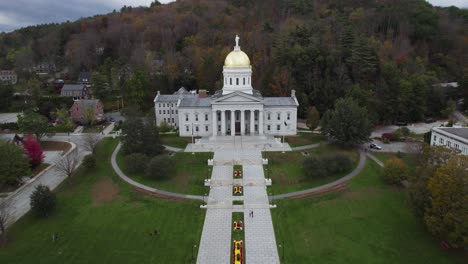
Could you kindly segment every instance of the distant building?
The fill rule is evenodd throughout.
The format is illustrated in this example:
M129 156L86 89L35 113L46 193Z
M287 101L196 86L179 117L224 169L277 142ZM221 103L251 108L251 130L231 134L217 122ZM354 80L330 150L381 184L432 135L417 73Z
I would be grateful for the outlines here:
M178 127L179 122L178 113L178 105L181 100L185 98L197 98L198 96L195 91L189 92L183 87L182 87L173 94L169 95L161 95L159 91L154 101L155 105L156 121L158 126L165 122L171 126Z
M458 149L464 155L468 155L468 127L436 127L432 128L432 132L431 145L434 146L445 146L451 148Z
M30 72L34 72L39 75L43 74L47 74L56 72L57 69L55 63L45 62L37 64L34 66L29 68L28 71Z
M17 74L12 70L0 70L0 81L11 84L13 84L13 85L17 83Z
M86 111L93 111L92 113L94 116L94 121L96 122L100 122L104 120L104 115L103 104L97 99L93 100L81 100L75 101L70 110L70 112L71 118L74 123L82 124L86 124L86 120L85 115Z
M73 97L74 100L87 99L88 97L88 88L83 84L66 84L62 87L60 95L66 97Z
M82 84L91 84L91 82L92 74L89 72L80 72L79 75L77 83Z

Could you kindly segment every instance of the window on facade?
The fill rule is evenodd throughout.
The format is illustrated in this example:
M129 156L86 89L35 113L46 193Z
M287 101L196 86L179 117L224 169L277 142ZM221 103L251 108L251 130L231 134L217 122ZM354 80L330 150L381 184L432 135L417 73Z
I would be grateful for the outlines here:
M221 130L221 125L218 125L218 132L222 131Z
M280 120L281 114L279 113L277 113L277 120Z
M175 123L175 121L173 117L172 119L172 123Z
M196 114L195 117L195 121L198 121L198 114Z
M267 130L270 131L271 130L271 126L269 125L267 125Z
M186 128L186 132L189 132L189 126L185 126Z
M198 131L199 133L199 127L197 126L195 128L197 133Z
M221 113L217 113L217 114L218 119L217 117L218 121L221 121Z
M178 114L178 110L177 111L176 109L175 114Z
M187 113L185 116L185 121L189 121L189 115Z
M277 129L279 132L280 129L280 125L277 125Z
M165 107L165 104L163 104L163 107Z
M434 135L433 141L436 142L437 137L438 136Z
M449 141L447 141L447 146L450 147L451 147L451 142Z
M232 78L228 78L230 79L230 85L232 85Z
M161 107L161 103L159 103L159 107Z
M164 122L166 122L166 118L164 118Z
M236 85L239 85L239 78L236 78Z
M205 114L205 121L208 121L208 114Z
M171 110L171 114L174 114L174 110Z
M247 84L246 83L246 80L244 76L243 81L243 85Z
M290 115L292 114L288 113L287 114L287 120L290 120Z
M270 120L271 118L271 117L270 113L267 113L267 120Z
M166 112L167 111L163 110L163 114L166 114Z
M440 144L444 144L444 142L443 138L439 138L441 139L439 140Z
M159 110L159 114L163 113L161 112L163 111Z
M209 126L207 124L205 127L205 131L208 132L209 128Z

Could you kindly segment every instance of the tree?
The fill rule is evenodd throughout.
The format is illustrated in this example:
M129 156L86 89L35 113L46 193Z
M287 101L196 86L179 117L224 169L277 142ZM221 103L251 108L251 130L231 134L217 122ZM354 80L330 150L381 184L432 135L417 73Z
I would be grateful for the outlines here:
M336 101L334 110L328 110L323 117L321 121L322 129L322 133L342 144L361 144L368 141L370 136L371 128L366 108L359 106L352 98L344 98Z
M56 119L56 124L55 128L60 131L72 131L73 127L73 125L69 112L66 108L60 108L62 109L57 109L55 113Z
M43 161L45 157L41 146L37 140L31 135L27 135L25 140L23 141L23 145L25 153L28 157L31 165L33 169L34 168L40 165Z
M55 209L56 205L56 197L54 193L47 186L43 185L38 185L35 189L30 198L30 203L32 211L37 215L41 217L46 217Z
M148 92L149 91L148 87L150 87L149 79L146 72L140 69L135 71L132 76L128 81L125 88L125 97L128 103L131 105L137 106L141 109L146 109L148 106L147 99L149 95Z
M0 110L3 111L7 111L11 105L14 90L12 85L8 84L4 84L4 83L0 81Z
M147 166L145 171L145 175L149 178L160 179L168 177L173 167L171 165L170 161L168 157L164 155L160 155L151 159Z
M70 178L77 167L79 163L79 161L76 152L72 152L65 156L59 161L56 163L55 167L58 173L65 177L66 177Z
M154 118L149 118L143 119L134 115L130 115L124 123L122 127L123 136L122 140L123 144L123 150L125 154L138 153L142 153L148 156L155 156L161 153L164 149L161 143L159 135L159 131Z
M7 232L6 227L7 229L7 224L10 220L12 215L11 216L10 209L10 200L6 199L2 201L0 201L0 237L2 242L6 244L7 238Z
M317 107L310 107L307 116L307 121L306 123L310 130L312 130L312 131L316 129L320 122L320 115L316 108Z
M406 180L407 178L408 173L408 169L404 161L398 158L391 158L386 161L385 164L384 172L382 177L383 177L384 182L394 185L401 185L403 180Z
M95 111L93 107L87 107L87 108L83 110L83 118L86 123L87 126L92 126L94 123L96 119L96 115Z
M91 154L86 156L85 156L83 160L83 166L88 169L91 169L96 167L96 159L95 155Z
M429 180L428 187L430 199L430 204L424 215L424 219L428 229L431 233L448 241L452 247L459 248L468 247L468 181L467 175L468 161L468 156L457 155L450 158L446 165L438 169L435 173L433 177Z
M31 111L27 111L18 115L18 126L21 133L28 134L34 134L39 141L45 134L49 132L49 124L47 118L41 115Z
M325 176L327 172L325 166L323 163L322 159L314 155L304 159L303 164L304 171L307 176L313 178L321 178Z
M101 138L100 134L91 133L87 133L83 138L83 146L85 150L89 151L93 154L95 154L97 146L101 139Z
M10 143L0 140L0 183L5 184L13 184L19 181L20 177L28 176L30 173L30 167L27 159L24 155L23 149L20 147Z

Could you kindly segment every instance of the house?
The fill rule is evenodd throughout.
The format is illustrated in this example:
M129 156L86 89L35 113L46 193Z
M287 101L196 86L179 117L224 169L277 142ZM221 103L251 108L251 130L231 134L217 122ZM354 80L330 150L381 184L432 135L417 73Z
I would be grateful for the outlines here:
M431 146L440 146L440 145L459 150L463 155L468 155L468 127L436 127L432 129Z
M67 97L73 97L74 100L85 99L89 98L88 97L88 88L83 84L64 84L61 90L60 96Z
M195 91L187 91L183 86L177 91L173 94L167 95L163 95L158 91L157 95L154 100L155 106L156 120L159 127L163 122L168 124L173 127L178 127L179 122L178 109L178 104L182 99L187 98L197 98L198 96Z
M88 120L87 115L92 116L93 118L93 122L99 122L104 121L104 114L103 105L99 99L95 99L93 100L81 100L75 101L70 110L70 114L71 116L72 122L79 124L87 124Z
M92 76L90 72L80 72L77 83L82 84L91 84L91 80Z
M11 84L13 84L13 85L17 83L17 74L14 72L16 71L8 70L0 70L0 81L3 82Z

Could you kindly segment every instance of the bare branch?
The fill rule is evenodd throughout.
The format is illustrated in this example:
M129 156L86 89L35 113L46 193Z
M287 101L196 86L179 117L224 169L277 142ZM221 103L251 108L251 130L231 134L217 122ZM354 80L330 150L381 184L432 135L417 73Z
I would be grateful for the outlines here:
M101 139L101 137L99 134L89 133L91 134L86 134L83 138L83 146L85 150L89 151L94 154L95 154L96 148L98 144Z
M77 156L76 151L75 151L65 156L59 161L57 163L55 166L56 169L62 176L67 177L71 177L71 176L78 166L79 161Z

